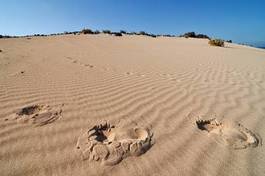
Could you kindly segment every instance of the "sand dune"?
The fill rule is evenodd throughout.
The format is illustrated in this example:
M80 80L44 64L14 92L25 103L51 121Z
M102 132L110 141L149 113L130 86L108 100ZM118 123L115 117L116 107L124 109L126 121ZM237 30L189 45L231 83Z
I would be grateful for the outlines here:
M153 38L142 36L128 36L118 37L99 34L101 35L90 35L42 37L7 39L0 39L0 109L0 171L1 175L103 175L199 175L203 176L226 175L256 175L263 176L265 172L265 150L261 140L265 137L265 54L264 50L233 44L226 44L226 48L212 47L207 44L207 40L201 39L169 38L165 37ZM105 120L115 122L123 121L125 127L126 139L142 139L141 135L137 137L126 129L134 129L135 124L144 127L151 127L155 143L139 156L122 157L122 161L113 165L103 165L96 161L83 160L77 151L77 145L79 137L95 125ZM209 132L211 128L203 126L206 130L200 130L195 122L199 119L206 121L214 118L220 123L228 121L242 125L243 133L236 127L218 127L213 122L213 128L223 132L216 135ZM247 146L238 150L224 143L224 139L232 144L248 141ZM259 144L253 147L251 140L254 135L259 140ZM18 118L31 119L24 123L18 122ZM36 106L37 109L22 109Z

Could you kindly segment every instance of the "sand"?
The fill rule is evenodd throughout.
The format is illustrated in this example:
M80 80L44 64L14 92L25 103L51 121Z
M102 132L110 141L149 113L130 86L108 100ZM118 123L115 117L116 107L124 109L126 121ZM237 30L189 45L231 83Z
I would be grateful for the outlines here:
M101 34L99 35L76 35L6 39L0 39L0 110L0 176L31 175L63 176L74 175L82 176L107 175L150 175L213 176L217 175L260 176L265 175L265 150L261 140L265 137L265 50L227 43L225 48L209 46L206 39L169 38L165 37L154 38L143 36L126 36L118 37ZM123 152L121 161L102 165L103 158L111 158L113 153L106 145L115 138L106 135L103 140L96 140L103 144L92 150L97 154L91 160L82 158L78 148L81 138L85 133L85 141L89 139L87 135L90 129L101 124L105 119L115 125L123 122L123 127L109 134L115 135L118 142L132 140L144 141L151 138L153 142L135 155ZM226 125L225 121L235 125ZM151 134L143 129L150 129ZM241 146L236 149L233 144ZM141 133L136 132L141 127ZM136 150L140 148L132 147Z

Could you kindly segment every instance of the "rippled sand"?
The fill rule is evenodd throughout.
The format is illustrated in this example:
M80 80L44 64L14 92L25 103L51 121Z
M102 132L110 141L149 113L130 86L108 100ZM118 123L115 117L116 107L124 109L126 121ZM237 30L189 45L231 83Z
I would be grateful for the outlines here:
M210 47L207 40L201 39L170 38L164 37L154 38L142 36L126 36L118 37L99 34L101 35L76 35L11 39L0 39L0 113L0 172L2 176L28 175L56 175L61 176L76 175L80 176L113 175L180 175L213 176L218 175L263 176L265 172L265 151L261 140L265 137L265 50L232 44L226 44L226 48ZM137 124L150 127L153 133L154 143L151 148L140 156L125 157L119 164L108 166L95 161L83 160L78 154L76 147L79 137L99 122L104 120L121 121L126 125ZM195 121L213 119L214 118L220 122L229 121L242 125L247 132L242 134L232 128L225 128L222 136L198 128ZM228 139L231 144L240 141L253 139L243 134L250 134L259 140L258 145L237 150L225 143L222 138ZM50 107L34 111L27 107Z

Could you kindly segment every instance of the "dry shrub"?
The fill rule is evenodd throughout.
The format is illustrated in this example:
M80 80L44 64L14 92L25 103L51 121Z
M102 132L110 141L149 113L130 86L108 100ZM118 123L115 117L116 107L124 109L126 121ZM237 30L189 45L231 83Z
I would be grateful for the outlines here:
M211 46L215 46L224 47L224 41L220 39L212 39L208 42Z

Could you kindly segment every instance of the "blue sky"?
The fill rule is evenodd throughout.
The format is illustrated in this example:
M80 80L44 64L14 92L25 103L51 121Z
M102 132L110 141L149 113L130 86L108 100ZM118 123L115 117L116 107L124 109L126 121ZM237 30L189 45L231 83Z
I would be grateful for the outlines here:
M253 43L260 43L265 45L265 0L151 0L56 0L0 0L0 34L11 35L21 35L39 33L52 33L79 30L85 27L93 29L109 29L118 31L122 29L129 31L144 31L159 34L159 33L174 34L178 35L190 31L194 31L198 33L203 33L213 37L228 39L238 42Z

